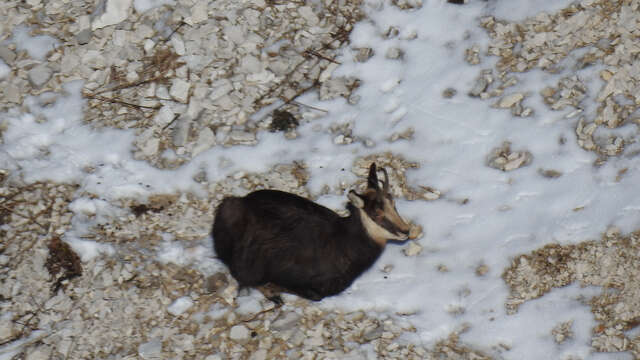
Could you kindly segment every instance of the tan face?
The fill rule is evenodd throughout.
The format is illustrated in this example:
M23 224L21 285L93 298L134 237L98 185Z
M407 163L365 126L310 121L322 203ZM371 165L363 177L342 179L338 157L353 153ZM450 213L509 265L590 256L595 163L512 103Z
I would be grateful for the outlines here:
M376 164L372 164L369 176L369 187L363 194L359 195L352 191L349 194L349 198L353 204L359 209L360 217L367 232L377 243L384 246L388 240L398 240L402 241L407 239L410 229L410 225L398 214L394 200L388 191L388 177L384 169L385 179L383 188L379 188L375 165Z

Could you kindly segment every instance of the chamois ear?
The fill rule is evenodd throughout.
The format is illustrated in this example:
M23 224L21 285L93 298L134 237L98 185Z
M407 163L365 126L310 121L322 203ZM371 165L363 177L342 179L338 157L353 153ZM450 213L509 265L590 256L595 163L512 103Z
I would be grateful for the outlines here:
M358 208L363 208L364 206L364 201L355 191L351 190L350 190L348 194L348 198L353 205Z
M377 170L375 162L370 165L370 166L368 178L368 188L378 190L379 188L377 173Z

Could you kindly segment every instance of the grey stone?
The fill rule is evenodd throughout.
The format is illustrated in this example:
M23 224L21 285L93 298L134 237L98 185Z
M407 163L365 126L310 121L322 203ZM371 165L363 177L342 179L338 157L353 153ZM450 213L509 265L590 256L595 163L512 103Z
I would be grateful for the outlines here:
M184 146L187 142L190 129L191 128L192 120L189 116L183 115L176 120L176 125L173 129L172 134L172 139L174 146L179 147Z
M5 46L0 46L0 57L6 64L10 65L15 61L16 57L16 55L12 50Z
M237 342L244 342L250 339L250 332L248 328L243 325L235 325L230 329L229 338Z
M19 88L12 84L10 84L5 87L4 92L4 99L9 102L14 103L20 103L21 101L21 93Z
M383 326L376 326L376 327L369 330L363 334L363 339L367 341L368 342L372 341L381 337L384 331L384 330Z
M46 64L41 64L29 70L28 75L29 81L34 87L39 88L46 84L50 79L53 73L53 72Z
M190 88L191 84L183 79L174 79L170 88L169 93L171 97L178 101L182 103L187 103Z
M76 40L78 44L83 45L87 44L90 40L92 36L92 32L91 29L87 29L80 31L76 36Z
M301 316L294 312L289 312L284 315L284 317L278 319L273 322L271 328L277 331L282 331L290 329L294 327L299 320Z
M150 359L159 358L162 352L162 343L160 338L155 338L150 341L146 343L141 344L138 348L138 354L144 359Z
M104 13L93 20L92 26L93 30L99 29L108 26L117 24L123 21L127 18L129 9L134 1L132 0L107 0Z
M233 144L253 145L257 143L256 137L255 134L242 131L238 130L235 130L230 132L229 137L229 141Z

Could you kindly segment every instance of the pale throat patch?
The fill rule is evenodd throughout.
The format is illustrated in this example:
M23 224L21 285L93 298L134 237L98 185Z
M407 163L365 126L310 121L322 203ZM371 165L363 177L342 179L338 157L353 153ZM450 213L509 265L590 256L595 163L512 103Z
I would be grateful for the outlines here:
M366 212L362 209L358 209L362 223L364 227L368 234L375 242L384 247L388 240L406 240L408 236L401 234L396 235L392 233L378 224L370 218Z

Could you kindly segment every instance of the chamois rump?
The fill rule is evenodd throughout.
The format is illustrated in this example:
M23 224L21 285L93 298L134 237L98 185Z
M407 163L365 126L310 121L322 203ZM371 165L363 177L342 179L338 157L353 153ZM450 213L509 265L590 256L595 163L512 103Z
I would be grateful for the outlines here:
M227 265L232 275L241 285L290 292L314 301L340 293L375 262L382 252L388 240L407 240L410 227L397 212L393 199L389 192L389 183L387 171L383 167L384 180L380 188L375 162L369 168L367 189L361 195L352 190L348 194L347 208L351 214L343 218L331 210L302 197L290 193L273 190L259 190L242 197L228 197L223 200L216 211L212 234L217 257ZM282 300L276 294L268 297L277 303Z

